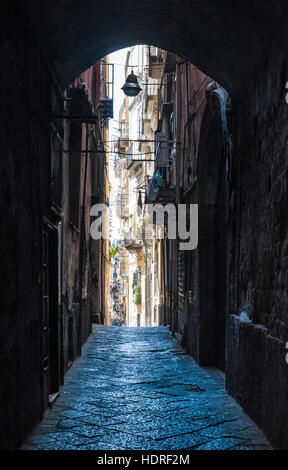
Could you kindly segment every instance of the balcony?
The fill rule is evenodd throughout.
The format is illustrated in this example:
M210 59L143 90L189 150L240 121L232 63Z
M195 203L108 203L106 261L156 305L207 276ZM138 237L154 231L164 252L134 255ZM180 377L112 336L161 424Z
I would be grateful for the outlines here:
M159 49L153 46L149 48L149 73L150 77L159 79L160 77L161 79L162 68L158 66L162 64L164 68L164 58Z
M124 219L128 219L129 217L129 208L127 207L125 207L121 209L121 218Z
M156 135L157 145L156 143L155 162L155 172L153 178L148 182L147 195L148 202L166 204L175 202L176 172L176 144L167 140L165 132L158 132Z
M133 155L127 152L126 155L126 167L128 170L132 168L133 166L134 165L144 163L142 162L146 160L144 159L142 154ZM144 156L145 157L145 154Z
M131 143L129 139L129 137L125 136L120 136L118 140L118 149L119 157L121 158L125 158L125 154L129 147L130 147Z
M160 204L164 205L170 203L174 203L175 201L176 194L175 193L175 188L171 187L162 187L164 188L160 188L157 202Z
M162 179L162 185L158 185L152 180L148 183L147 192L147 199L148 203L158 203L164 205L170 203L174 203L176 198L175 185L171 185L171 176L172 168L169 164L165 168L164 166L156 167L156 170Z
M129 232L124 232L124 246L126 250L134 251L141 250L143 247L143 241L141 240L136 239L135 235L133 233Z
M137 251L142 249L143 247L143 242L138 240L125 240L124 238L124 245L126 249L126 250L131 251Z
M68 89L67 94L67 98L69 99L68 103L69 115L79 116L79 120L84 120L81 122L89 122L90 118L94 124L97 117L94 113L93 106L89 98L87 89L84 84L83 84L76 87L72 87Z
M100 110L103 121L106 121L110 119L113 119L113 99L111 98L101 98L99 104Z

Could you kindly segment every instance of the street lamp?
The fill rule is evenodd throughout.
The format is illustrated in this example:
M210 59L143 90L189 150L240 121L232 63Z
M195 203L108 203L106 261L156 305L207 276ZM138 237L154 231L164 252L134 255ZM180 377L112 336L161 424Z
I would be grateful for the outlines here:
M126 95L126 96L133 97L137 96L142 89L141 88L138 82L137 76L134 73L132 69L131 74L130 73L127 77L125 83L121 89L123 90Z

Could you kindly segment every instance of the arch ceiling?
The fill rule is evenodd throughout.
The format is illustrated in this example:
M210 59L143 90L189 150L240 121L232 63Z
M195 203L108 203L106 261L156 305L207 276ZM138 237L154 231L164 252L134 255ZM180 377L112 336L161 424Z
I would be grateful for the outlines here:
M21 13L38 38L42 49L48 57L62 85L67 85L85 69L108 53L132 44L143 43L154 45L177 53L188 59L203 71L218 81L231 93L242 88L251 77L256 68L267 60L267 51L279 41L285 40L288 15L288 0L261 1L257 0L119 0L23 0L18 3Z

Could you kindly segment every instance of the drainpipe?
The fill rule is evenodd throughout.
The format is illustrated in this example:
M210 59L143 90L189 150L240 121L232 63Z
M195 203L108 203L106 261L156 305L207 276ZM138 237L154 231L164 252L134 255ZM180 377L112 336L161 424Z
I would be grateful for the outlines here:
M89 136L88 132L89 130L89 126L86 122L86 135L85 158L84 175L83 190L83 194L81 210L80 238L79 257L79 295L78 293L79 301L79 307L78 330L78 355L81 355L82 351L82 322L83 302L82 298L83 282L83 259L84 251L85 229L85 214L86 206L85 208L86 196L87 177L88 161L88 154L89 156L88 147L88 142Z

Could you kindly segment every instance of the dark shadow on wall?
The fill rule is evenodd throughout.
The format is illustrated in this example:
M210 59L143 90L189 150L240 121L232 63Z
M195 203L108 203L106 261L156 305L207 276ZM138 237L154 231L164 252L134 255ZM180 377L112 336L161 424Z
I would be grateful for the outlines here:
M199 333L199 363L204 366L206 365L215 366L223 370L225 369L225 298L226 294L225 275L225 253L226 239L224 215L225 211L225 161L223 143L223 133L221 119L217 114L212 116L209 110L203 119L203 129L204 133L201 137L198 159L199 211L199 321L198 325Z

